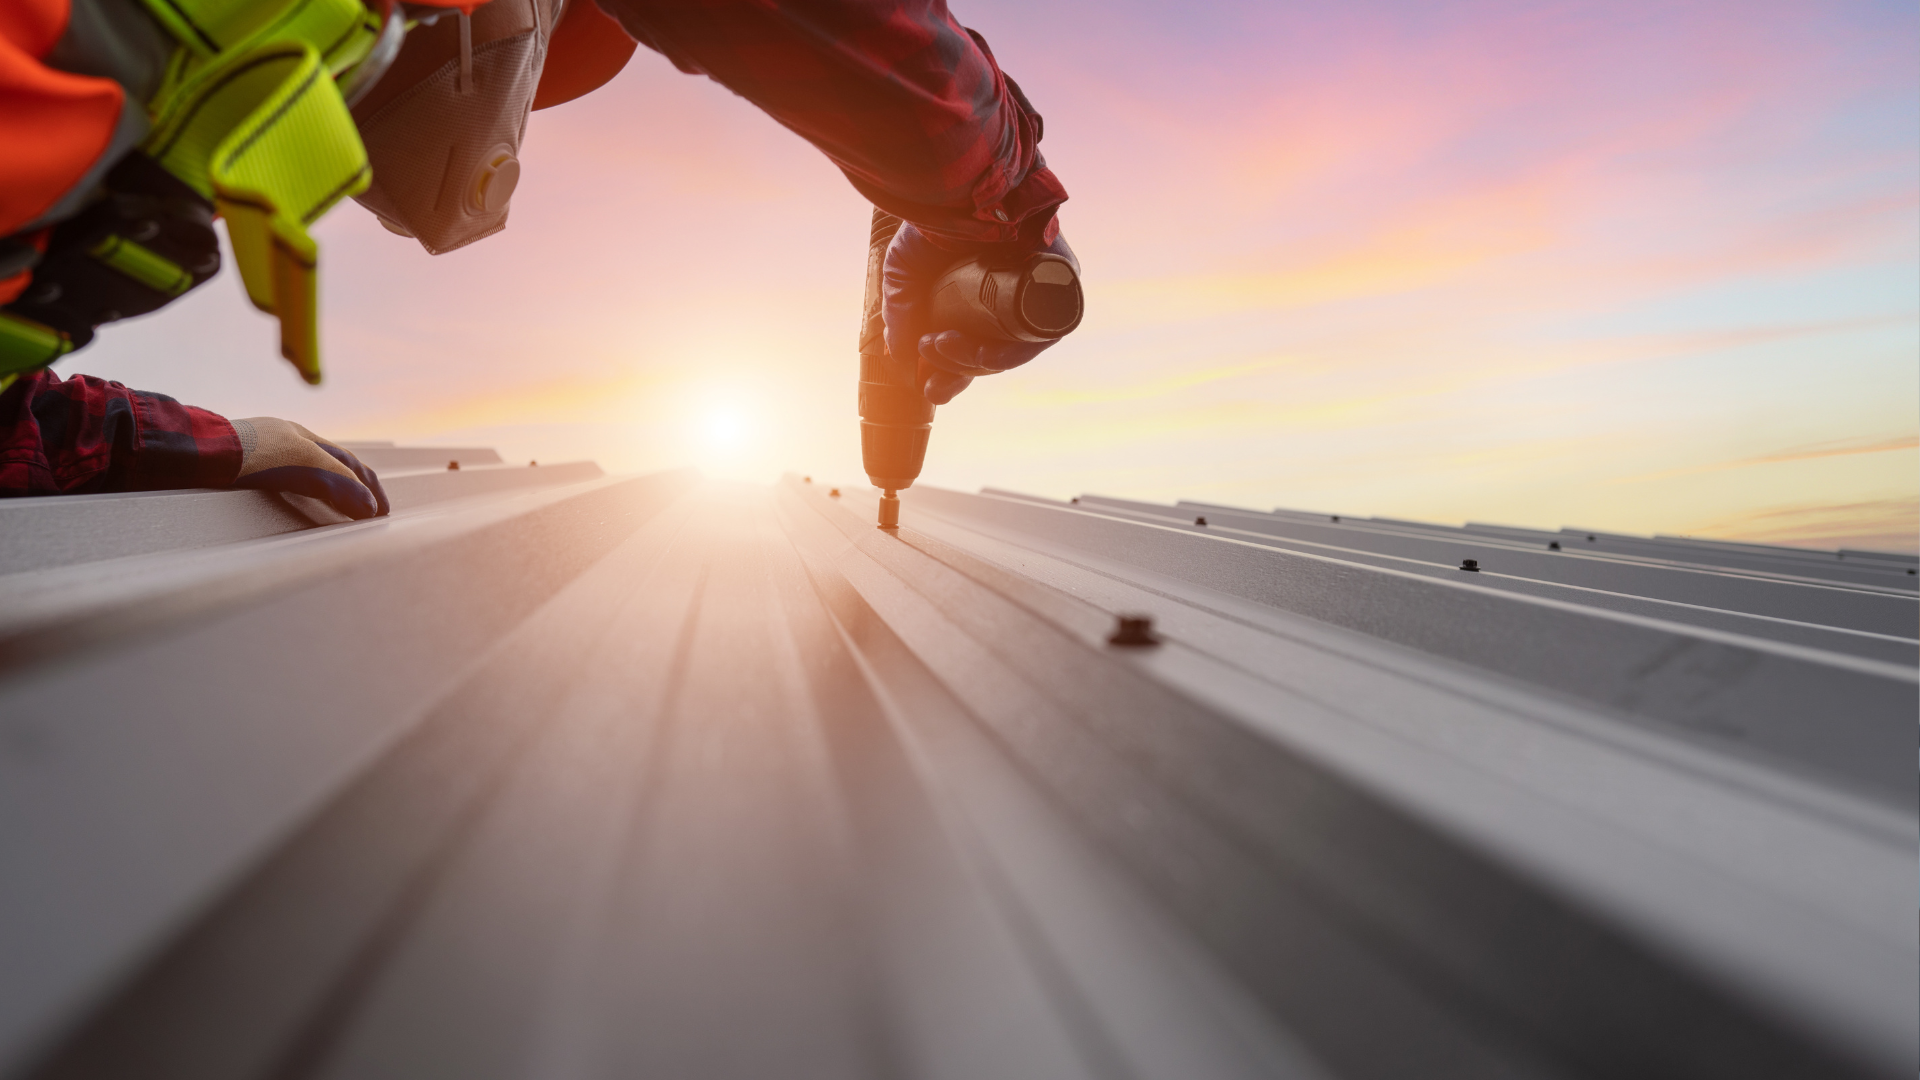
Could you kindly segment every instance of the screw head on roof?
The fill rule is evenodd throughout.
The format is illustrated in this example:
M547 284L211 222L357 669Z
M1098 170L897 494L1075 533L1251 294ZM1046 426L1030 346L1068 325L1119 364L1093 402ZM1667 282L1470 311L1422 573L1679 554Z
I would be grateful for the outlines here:
M1470 572L1478 572L1480 568L1478 561L1472 558L1467 558L1462 560L1459 569Z
M1548 549L1556 551L1561 550L1561 544L1557 541L1551 541L1548 546Z
M450 460L446 468L450 471L457 471L461 468L458 460Z
M1915 569L1909 568L1906 572L1909 576L1913 575L1920 574L1920 571L1916 571Z
M1586 538L1588 542L1596 542L1596 536L1590 534Z
M1194 524L1197 526L1205 526L1208 524L1207 519L1203 516L1199 516L1194 519Z
M834 497L836 498L840 496L840 490L837 488L832 488L829 493L830 497Z
M1160 642L1152 631L1153 620L1150 615L1119 615L1116 619L1115 629L1107 640L1110 645L1126 647L1155 646Z
M1339 515L1332 515L1330 518L1331 522L1335 523L1339 523L1341 519Z
M1078 497L1073 497L1069 500L1071 504L1078 504L1079 500Z

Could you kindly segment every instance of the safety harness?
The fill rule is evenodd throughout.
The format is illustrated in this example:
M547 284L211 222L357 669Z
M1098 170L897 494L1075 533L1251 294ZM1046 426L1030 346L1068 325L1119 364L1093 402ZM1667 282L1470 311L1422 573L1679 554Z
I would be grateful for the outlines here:
M280 321L282 353L311 385L321 381L316 302L317 245L306 229L336 203L367 188L371 171L341 87L371 55L388 61L403 29L398 9L384 16L359 0L142 0L154 18L179 42L158 90L147 104L152 130L134 153L108 174L102 203L58 227L23 302L0 312L0 389L22 372L45 366L90 340L92 325L156 308L212 276L220 262L209 230L213 213L225 218L234 257L251 302ZM76 309L61 290L62 266L74 277L123 298L109 308ZM35 303L66 318L37 321Z

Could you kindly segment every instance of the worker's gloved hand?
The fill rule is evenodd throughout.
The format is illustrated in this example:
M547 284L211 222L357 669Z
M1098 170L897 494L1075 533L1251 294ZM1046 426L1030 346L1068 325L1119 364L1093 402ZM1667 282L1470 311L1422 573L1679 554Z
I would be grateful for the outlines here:
M389 501L374 471L360 462L353 454L318 437L302 426L273 416L231 420L243 447L243 460L234 487L288 492L318 499L356 520L390 513Z
M910 223L902 223L885 256L883 283L883 314L888 350L896 356L917 354L923 394L935 404L945 404L966 388L974 377L1006 371L1030 361L1054 342L1039 343L980 341L954 328L927 325L932 286L953 266L971 255L938 248ZM1063 256L1079 271L1078 260L1062 235L1042 250Z

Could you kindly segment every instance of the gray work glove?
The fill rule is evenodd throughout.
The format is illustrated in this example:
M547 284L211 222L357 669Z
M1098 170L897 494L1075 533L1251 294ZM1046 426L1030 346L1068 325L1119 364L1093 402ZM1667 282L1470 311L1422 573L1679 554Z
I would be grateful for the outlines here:
M242 464L232 487L289 492L318 499L356 520L389 514L390 504L375 472L349 452L320 438L299 424L273 417L257 417L231 420L243 448Z

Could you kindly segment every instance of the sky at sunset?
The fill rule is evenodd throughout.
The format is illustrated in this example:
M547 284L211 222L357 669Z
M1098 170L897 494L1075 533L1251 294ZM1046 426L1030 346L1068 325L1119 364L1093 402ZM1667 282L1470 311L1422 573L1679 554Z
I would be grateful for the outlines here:
M1595 528L1913 551L1920 528L1920 9L1910 2L1342 2L953 0L1046 117L1045 153L1072 196L1060 219L1084 266L1089 311L1081 330L1025 369L981 381L938 414L924 482L967 490L987 485L1061 497L1084 493L1426 519ZM508 230L437 259L349 203L320 223L326 386L310 390L277 355L272 321L247 307L232 271L157 315L113 328L60 369L107 376L233 415L284 415L335 438L498 446L513 458L596 458L612 472L697 464L720 476L860 481L854 355L868 207L821 155L738 98L644 50L607 89L532 117Z

